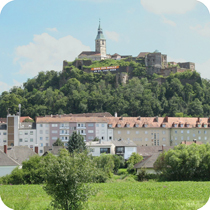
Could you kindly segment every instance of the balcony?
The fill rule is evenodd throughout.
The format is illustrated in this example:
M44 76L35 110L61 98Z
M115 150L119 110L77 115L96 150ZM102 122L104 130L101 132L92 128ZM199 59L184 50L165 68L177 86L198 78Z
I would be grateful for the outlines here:
M68 127L70 126L62 126L64 127L60 127L60 129L65 129L65 130L70 128Z

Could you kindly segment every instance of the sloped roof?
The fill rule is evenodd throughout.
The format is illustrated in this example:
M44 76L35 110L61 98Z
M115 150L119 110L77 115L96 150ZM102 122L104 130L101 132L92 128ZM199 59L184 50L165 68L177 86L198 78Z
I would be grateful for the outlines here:
M67 147L59 146L44 146L44 154L47 154L49 152L53 154L54 155L58 155L60 150L64 148L65 148Z
M111 146L114 144L110 141L102 141L101 143L98 141L88 141L90 142L86 142L86 146L89 147L102 147L107 146Z
M7 118L0 118L0 123L6 123L7 122Z
M7 156L8 156L21 165L23 161L28 160L31 156L36 155L37 155L34 151L27 146L14 146L12 147L8 147L7 150ZM3 146L0 146L0 148L3 152L4 149Z
M153 166L158 157L160 153L160 152L156 153L155 153L150 156L146 158L140 162L134 165L134 168L138 168L136 169L144 167L145 168L154 168L154 166Z
M163 148L166 151L170 150L168 149L172 149L175 147L173 146L137 146L137 153L143 156L143 157L148 156L150 156L154 154L154 153L161 152Z
M7 155L0 149L0 166L16 166L21 165L19 163L15 161Z
M84 51L80 53L79 56L84 55L100 55L100 53L95 51Z
M137 58L144 57L150 52L143 52L139 53L139 55L137 57Z
M20 122L21 124L24 120L28 119L33 120L31 117L27 116L23 116L21 117L20 118Z

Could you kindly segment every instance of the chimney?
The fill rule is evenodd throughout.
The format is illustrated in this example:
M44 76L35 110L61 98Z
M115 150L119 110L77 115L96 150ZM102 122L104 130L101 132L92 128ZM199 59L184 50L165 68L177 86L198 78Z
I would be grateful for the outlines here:
M199 116L198 119L199 124L201 121Z
M102 141L100 140L102 139L99 139L99 143L100 145Z
M4 145L4 153L7 154L7 145Z
M117 117L117 112L115 112L115 117Z
M166 122L168 122L168 116L166 116L165 119Z
M156 116L156 122L158 122L158 116Z
M38 153L38 146L35 146L35 153L39 154Z
M141 120L141 116L139 116L138 115L137 120Z

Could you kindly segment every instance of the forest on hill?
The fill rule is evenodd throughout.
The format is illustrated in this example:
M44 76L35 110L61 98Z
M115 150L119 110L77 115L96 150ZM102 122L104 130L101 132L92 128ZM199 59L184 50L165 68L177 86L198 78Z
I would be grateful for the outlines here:
M3 92L0 96L0 117L6 117L8 108L10 108L10 114L16 114L18 111L18 104L22 104L21 114L26 116L28 115L32 117L54 114L96 112L109 112L113 115L115 111L120 116L190 116L205 117L210 116L210 81L206 79L201 79L200 74L196 72L187 71L183 73L172 74L166 78L166 83L160 84L156 81L157 75L147 76L145 68L142 64L134 61L127 62L121 61L123 65L133 65L136 77L129 80L126 85L116 84L115 74L107 73L87 73L77 68L70 62L63 72L51 71L41 72L35 77L26 81L22 87L14 87L9 91ZM181 84L183 79L195 81L191 84L187 83ZM120 61L112 61L111 65L121 65Z

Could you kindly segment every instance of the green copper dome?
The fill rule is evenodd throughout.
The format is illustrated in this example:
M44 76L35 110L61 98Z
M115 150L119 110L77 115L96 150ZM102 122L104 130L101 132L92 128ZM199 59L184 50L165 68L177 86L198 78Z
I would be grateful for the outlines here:
M105 37L104 37L102 29L100 25L100 21L99 23L98 32L96 39L97 40L101 39L104 40L105 40Z

